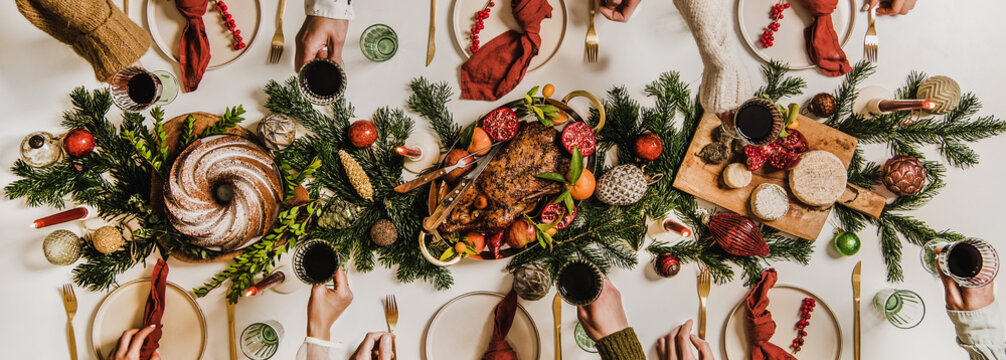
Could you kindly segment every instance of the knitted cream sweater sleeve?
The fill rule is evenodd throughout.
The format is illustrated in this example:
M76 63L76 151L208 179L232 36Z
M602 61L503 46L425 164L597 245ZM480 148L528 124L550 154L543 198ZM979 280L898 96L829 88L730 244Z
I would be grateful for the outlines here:
M726 0L672 0L690 28L698 46L704 65L704 69L699 94L700 102L705 110L718 114L735 108L753 95L750 80L736 53L736 44L729 38L731 27Z

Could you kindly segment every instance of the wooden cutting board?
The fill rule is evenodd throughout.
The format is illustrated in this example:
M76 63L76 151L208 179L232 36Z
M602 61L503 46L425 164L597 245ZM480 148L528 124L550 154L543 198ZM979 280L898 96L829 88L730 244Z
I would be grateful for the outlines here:
M746 188L731 189L722 184L721 172L729 162L717 165L707 164L697 156L703 147L711 142L712 131L723 122L713 114L707 112L702 118L691 143L677 173L673 186L688 193L787 233L809 240L816 240L829 216L832 207L813 207L802 203L789 193L791 208L782 218L772 221L764 221L751 214L749 207L749 197L752 189L765 182L780 185L789 192L787 172L773 169L767 165L753 173L752 180ZM847 169L855 151L858 139L811 119L801 116L799 130L806 138L810 150L824 150L832 153L839 158ZM886 201L883 196L848 183L845 192L838 203L878 218Z

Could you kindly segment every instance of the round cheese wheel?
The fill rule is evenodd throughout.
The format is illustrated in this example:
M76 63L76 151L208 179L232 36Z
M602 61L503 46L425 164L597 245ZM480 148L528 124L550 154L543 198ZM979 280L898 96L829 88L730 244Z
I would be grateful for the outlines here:
M750 182L752 178L752 174L750 170L748 170L745 164L739 163L732 163L725 167L722 173L723 180L726 185L731 188L741 188L747 186Z
M789 181L790 189L795 197L805 204L813 206L829 206L839 199L845 189L847 181L847 175L845 167L839 158L830 152L819 150L806 152L802 155L800 162L789 172Z
M790 206L788 197L785 189L778 185L769 183L764 183L757 186L751 194L750 199L750 206L753 213L759 218L770 221L778 219L784 216L788 211Z

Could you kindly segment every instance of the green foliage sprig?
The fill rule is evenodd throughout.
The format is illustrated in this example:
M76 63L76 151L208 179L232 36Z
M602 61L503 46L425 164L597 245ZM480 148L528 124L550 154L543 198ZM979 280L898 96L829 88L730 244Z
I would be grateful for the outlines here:
M226 108L224 113L219 121L208 127L201 133L199 137L203 137L225 133L227 129L231 128L241 123L244 119L242 116L245 112L241 104L234 107Z

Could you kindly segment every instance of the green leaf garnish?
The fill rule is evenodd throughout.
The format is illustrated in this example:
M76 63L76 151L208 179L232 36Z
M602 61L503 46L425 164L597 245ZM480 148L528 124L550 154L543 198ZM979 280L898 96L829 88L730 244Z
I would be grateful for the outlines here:
M575 184L582 174L584 168L583 159L578 149L578 147L574 146L570 167L569 175L568 179L570 184Z
M566 182L566 178L562 175L554 172L546 172L544 173L536 174L535 177L543 179L548 180L564 183Z

